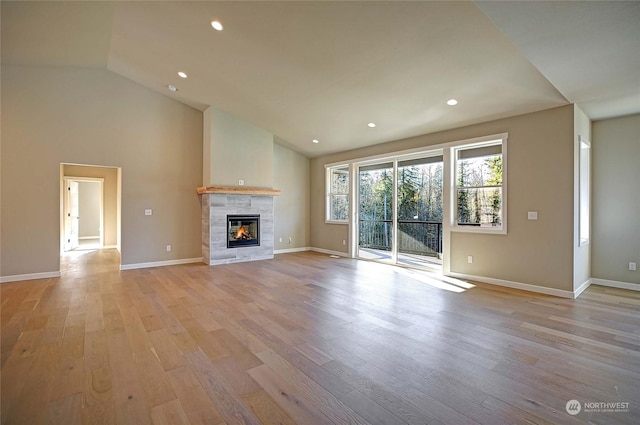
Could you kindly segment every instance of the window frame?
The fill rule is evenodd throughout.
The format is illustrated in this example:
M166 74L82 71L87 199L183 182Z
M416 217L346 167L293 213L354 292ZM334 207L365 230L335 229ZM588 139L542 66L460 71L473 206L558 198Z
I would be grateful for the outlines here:
M325 165L325 223L330 224L344 224L348 225L350 223L351 203L352 205L351 196L351 170L349 164L342 163L338 164ZM333 218L332 199L337 196L346 196L347 202L347 217L343 220ZM348 179L347 190L346 192L332 192L332 177L334 172L339 171L347 174Z
M507 193L507 183L508 179L507 166L507 146L508 134L500 134L476 139L451 147L450 155L451 159L450 170L451 168L451 191L450 230L454 232L469 233L500 234L507 235ZM460 188L457 183L458 181L458 168L459 152L467 150L491 146L501 146L502 162L502 183L500 186L496 185L486 186L485 187L501 187L501 226L479 226L459 224L457 219L458 209L458 192Z

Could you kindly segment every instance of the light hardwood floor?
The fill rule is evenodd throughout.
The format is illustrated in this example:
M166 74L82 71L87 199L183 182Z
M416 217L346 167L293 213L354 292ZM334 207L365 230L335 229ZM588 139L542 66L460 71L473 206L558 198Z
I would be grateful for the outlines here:
M119 272L116 250L79 253L63 259L63 278L2 284L1 424L264 424L573 424L589 422L600 424L640 423L640 293L591 286L577 301L495 287L440 281L423 273L374 263L307 253L277 255L276 260L211 267L199 264ZM585 413L586 402L629 402L628 412ZM576 416L568 415L564 407L571 398L582 402L582 411Z

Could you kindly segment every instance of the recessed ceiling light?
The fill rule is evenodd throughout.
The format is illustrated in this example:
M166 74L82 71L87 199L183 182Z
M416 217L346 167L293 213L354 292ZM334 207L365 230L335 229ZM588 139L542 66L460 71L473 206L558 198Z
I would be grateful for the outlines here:
M215 20L213 20L212 22L211 20L211 25L214 29L218 31L222 31L223 30L223 26L219 21Z
M453 99L449 99L446 103L450 106L454 106L457 105L458 101L457 100L452 98Z
M313 143L318 144L319 142L319 140L315 139L312 140Z
M182 78L186 79L189 76L184 72L180 71L179 73L178 71L178 75Z
M174 92L178 91L178 88L176 86L172 85L168 85L167 87L170 91Z
M368 126L368 127L372 128L376 127L376 124L372 122L371 122L367 124Z

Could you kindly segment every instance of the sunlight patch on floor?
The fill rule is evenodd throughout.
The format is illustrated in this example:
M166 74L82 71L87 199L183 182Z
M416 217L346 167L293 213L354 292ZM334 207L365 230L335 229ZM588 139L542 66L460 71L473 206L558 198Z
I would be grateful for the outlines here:
M413 279L429 285L436 288L458 293L464 292L475 287L474 285L464 281L450 277L438 275L424 271L400 268L396 271Z

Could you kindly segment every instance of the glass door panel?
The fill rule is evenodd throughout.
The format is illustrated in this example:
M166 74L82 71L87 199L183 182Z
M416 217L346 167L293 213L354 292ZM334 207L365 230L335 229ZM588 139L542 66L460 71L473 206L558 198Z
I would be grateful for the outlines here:
M394 231L393 226L393 213L394 207L393 196L394 190L393 163L384 163L359 168L358 191L358 256L362 258L388 262L395 262L395 256L393 244Z
M398 251L397 255L398 263L410 266L427 267L442 270L442 241L443 195L443 156L430 157L398 162L397 183Z

